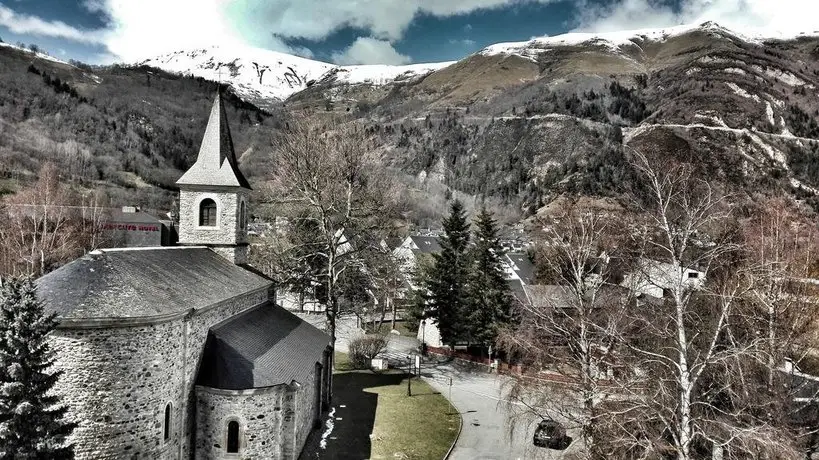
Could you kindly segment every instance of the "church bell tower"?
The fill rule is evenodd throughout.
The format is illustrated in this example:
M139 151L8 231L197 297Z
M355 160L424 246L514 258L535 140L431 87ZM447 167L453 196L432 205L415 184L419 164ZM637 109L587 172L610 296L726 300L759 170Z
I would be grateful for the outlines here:
M188 169L176 183L180 188L179 207L179 244L184 245L205 245L237 265L247 263L247 201L251 187L239 169L221 95L217 94L213 104L208 122L196 162Z

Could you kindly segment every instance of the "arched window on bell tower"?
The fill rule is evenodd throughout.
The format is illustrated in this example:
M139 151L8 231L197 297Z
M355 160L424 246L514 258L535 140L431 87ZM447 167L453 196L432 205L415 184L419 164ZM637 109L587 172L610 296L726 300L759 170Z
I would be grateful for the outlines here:
M217 207L216 203L213 199L207 198L200 201L199 212L199 226L208 227L215 227L217 224Z

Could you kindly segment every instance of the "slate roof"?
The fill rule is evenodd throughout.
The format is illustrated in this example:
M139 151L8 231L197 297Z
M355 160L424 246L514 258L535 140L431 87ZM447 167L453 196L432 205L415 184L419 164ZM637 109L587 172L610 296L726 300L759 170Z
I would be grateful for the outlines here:
M520 280L506 280L507 284L509 287L510 291L515 298L516 302L523 303L527 302L527 297L526 292L523 285Z
M316 363L321 363L330 340L328 335L279 306L269 303L255 308L236 317L225 323L210 330L196 384L221 389L238 390L267 387L294 381L304 384L314 376Z
M182 176L176 183L182 185L232 186L250 189L250 185L239 169L229 128L226 113L221 98L221 94L217 94L211 112L196 162Z
M437 237L427 236L414 235L409 237L413 240L412 241L419 249L413 251L421 253L436 253L441 251L441 247Z
M272 284L270 280L232 263L209 249L202 247L166 247L160 248L111 249L94 251L38 279L38 293L49 311L55 312L63 319L116 318L136 318L184 312L193 308L199 309Z
M512 262L514 271L524 284L533 284L535 277L535 267L525 253L507 253L507 258Z

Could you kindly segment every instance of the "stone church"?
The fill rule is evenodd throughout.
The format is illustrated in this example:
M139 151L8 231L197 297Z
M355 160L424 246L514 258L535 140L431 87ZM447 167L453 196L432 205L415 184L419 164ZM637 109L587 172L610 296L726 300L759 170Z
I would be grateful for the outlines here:
M47 309L57 313L59 325L50 338L62 376L57 388L78 426L72 435L78 459L297 459L311 430L316 427L328 402L329 362L329 336L276 305L273 282L247 265L247 203L250 186L238 167L222 100L217 94L196 163L179 179L180 197L179 247L98 249L37 280L39 294Z

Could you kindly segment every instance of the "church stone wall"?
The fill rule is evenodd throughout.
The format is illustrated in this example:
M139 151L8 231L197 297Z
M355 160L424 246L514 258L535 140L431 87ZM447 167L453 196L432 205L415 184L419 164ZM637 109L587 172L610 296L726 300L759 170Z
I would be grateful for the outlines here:
M185 393L188 397L185 404L187 414L185 432L188 441L185 445L183 458L187 458L188 449L193 431L194 405L194 386L205 345L209 329L222 322L227 320L240 313L267 301L269 296L268 289L262 289L230 300L222 303L215 307L208 310L195 313L190 319L188 330L188 341L186 361L188 365L185 373Z
M59 329L52 333L50 342L56 352L56 366L64 372L55 389L62 397L62 402L69 407L69 417L80 423L70 438L76 445L77 460L132 458L169 459L178 457L180 442L182 388L180 384L182 376L183 336L182 320L160 324L130 328L73 330ZM170 440L164 441L164 410L169 401L173 407Z
M69 408L69 417L80 424L70 438L76 445L77 460L126 458L167 459L188 458L193 427L194 399L193 388L209 328L267 300L269 289L261 289L218 304L211 308L179 319L161 323L128 327L86 328L59 328L50 335L50 343L55 351L56 367L64 372L55 389ZM164 441L164 410L169 401L173 407L170 440Z
M245 391L220 390L200 386L196 387L197 406L196 421L197 431L196 458L206 460L248 459L293 460L298 458L313 427L314 419L315 386L313 381ZM240 422L240 449L238 454L227 454L227 424L233 420Z
M240 203L247 198L240 192L208 192L181 190L179 208L185 215L180 215L179 234L179 240L181 244L211 245L228 245L246 243L246 230L240 227ZM218 212L217 227L199 227L199 206L201 201L206 198L213 199L216 203Z
M284 459L293 459L292 438L283 433L283 422L286 415L292 411L293 391L288 385L280 385L270 388L242 391L219 390L203 387L196 387L197 403L197 427L196 458L202 460L218 460L235 458ZM227 428L229 421L238 421L240 426L239 454L227 454Z

